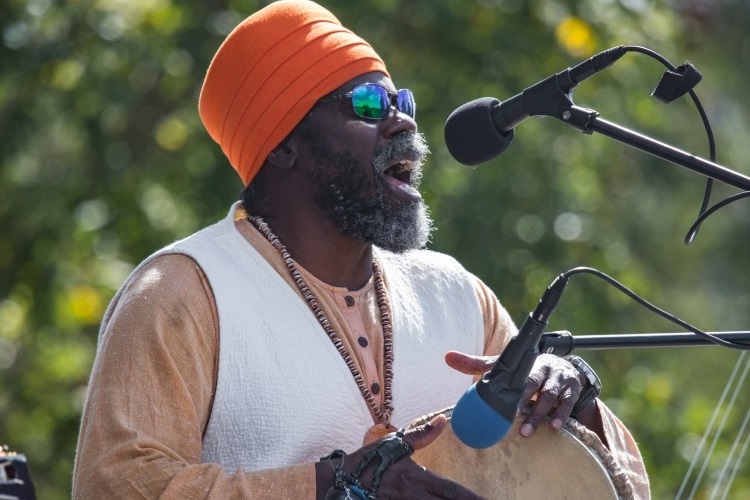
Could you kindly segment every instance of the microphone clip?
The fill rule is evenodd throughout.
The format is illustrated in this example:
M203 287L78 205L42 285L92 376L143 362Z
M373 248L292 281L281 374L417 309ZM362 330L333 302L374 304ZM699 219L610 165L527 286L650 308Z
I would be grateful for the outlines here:
M651 95L666 104L671 102L691 91L702 79L702 75L691 63L688 62L676 68L676 71L666 71Z

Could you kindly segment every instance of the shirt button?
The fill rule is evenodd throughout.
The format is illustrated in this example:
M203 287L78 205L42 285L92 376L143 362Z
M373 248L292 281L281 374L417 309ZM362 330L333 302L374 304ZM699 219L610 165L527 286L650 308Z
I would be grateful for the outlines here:
M359 345L363 347L367 347L369 343L368 344L368 340L365 337L361 336L358 339L358 341Z
M371 385L371 392L376 395L380 393L380 385L376 382Z
M350 307L354 306L355 304L355 299L351 296L346 295L344 299L347 306Z

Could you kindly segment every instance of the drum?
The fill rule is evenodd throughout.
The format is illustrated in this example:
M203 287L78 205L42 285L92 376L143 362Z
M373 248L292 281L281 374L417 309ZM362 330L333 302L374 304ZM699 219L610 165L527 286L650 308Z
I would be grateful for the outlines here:
M567 499L633 499L632 488L627 477L597 435L572 419L558 432L545 425L540 425L532 437L524 438L517 432L522 419L518 418L508 434L497 444L485 449L473 449L460 442L448 425L442 433L431 445L415 452L412 458L419 464L430 470L465 486L488 499L517 499L522 500L542 498ZM409 427L417 426L431 419L436 413L417 419ZM449 416L452 408L439 412Z

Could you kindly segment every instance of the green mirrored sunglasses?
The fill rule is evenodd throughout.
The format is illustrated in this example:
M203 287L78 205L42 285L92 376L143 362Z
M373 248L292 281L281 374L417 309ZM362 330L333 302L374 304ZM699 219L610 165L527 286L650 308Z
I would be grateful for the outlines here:
M415 117L416 106L412 91L408 89L401 89L394 93L389 92L387 88L382 85L374 83L366 83L355 86L351 91L342 94L325 97L320 99L319 102L340 99L351 98L353 109L358 116L371 119L382 119L387 116L392 106L401 112L413 118Z

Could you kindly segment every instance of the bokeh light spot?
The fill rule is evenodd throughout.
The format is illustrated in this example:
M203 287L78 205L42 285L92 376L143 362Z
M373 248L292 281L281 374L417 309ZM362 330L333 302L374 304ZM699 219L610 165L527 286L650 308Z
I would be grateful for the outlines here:
M558 42L567 52L576 57L587 57L593 54L596 46L594 34L592 28L584 21L578 17L568 16L556 26L555 35Z

